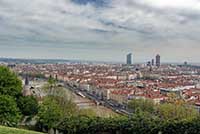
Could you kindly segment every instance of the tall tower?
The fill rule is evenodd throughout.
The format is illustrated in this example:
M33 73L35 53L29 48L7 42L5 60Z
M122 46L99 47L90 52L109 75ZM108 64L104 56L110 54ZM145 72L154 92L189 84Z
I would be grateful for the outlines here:
M26 74L25 81L25 86L28 86L29 84L29 80L27 75Z
M126 61L127 59L126 63L129 65L133 64L132 63L132 53L127 54L127 55L126 59L127 57Z
M158 53L156 56L156 66L159 67L160 67L161 63L160 62L160 55Z
M151 64L153 67L154 65L154 59L152 59Z
M25 80L25 84L22 92L23 96L31 96L32 95L29 85L29 80L27 75L26 74Z

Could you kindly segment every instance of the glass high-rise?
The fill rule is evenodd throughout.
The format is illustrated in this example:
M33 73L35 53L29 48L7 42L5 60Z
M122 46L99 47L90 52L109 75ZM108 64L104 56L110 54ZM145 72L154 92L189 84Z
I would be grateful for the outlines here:
M160 60L160 55L158 53L156 56L156 66L159 67L160 67L160 63L161 65Z
M125 62L129 65L133 64L132 63L132 53L128 53L130 54L127 54L127 62Z

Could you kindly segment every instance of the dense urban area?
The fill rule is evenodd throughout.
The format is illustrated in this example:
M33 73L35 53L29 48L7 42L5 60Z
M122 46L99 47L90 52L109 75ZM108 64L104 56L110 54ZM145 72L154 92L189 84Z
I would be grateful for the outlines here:
M39 63L33 62L35 60L2 60L1 63L0 75L1 93L0 97L1 101L0 112L1 125L24 128L42 132L47 132L51 134L68 133L109 133L124 134L131 133L136 134L147 133L152 134L191 133L200 133L199 127L200 121L199 115L200 109L200 66L189 64L185 62L181 64L161 64L161 60L160 55L156 55L155 59L142 64L132 64L132 55L131 53L126 56L126 64L121 64L82 62L69 62L71 61L61 62L49 61L45 63L45 61ZM11 116L6 114L11 112Z
M94 101L98 104L103 104L106 102L110 104L121 106L125 108L130 100L135 99L150 99L154 101L154 103L158 104L166 102L168 99L168 93L173 93L177 95L186 102L190 104L195 106L197 109L200 104L200 67L186 64L187 62L178 65L169 64L165 64L161 65L160 60L160 56L157 54L155 64L153 58L152 61L145 64L132 65L131 60L127 55L127 64L93 64L87 63L83 64L77 63L55 64L19 64L11 65L12 70L19 74L29 74L33 76L47 78L51 77L57 80L73 90L83 97L87 97ZM34 94L38 97L42 97L45 95L36 91ZM31 89L26 95L33 94Z

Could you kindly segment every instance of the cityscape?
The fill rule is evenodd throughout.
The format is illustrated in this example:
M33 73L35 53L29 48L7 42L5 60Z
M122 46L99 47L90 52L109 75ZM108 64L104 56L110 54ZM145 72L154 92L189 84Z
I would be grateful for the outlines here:
M50 77L52 77L64 84L79 96L85 97L95 102L96 105L106 105L107 102L109 106L105 106L123 114L127 114L128 112L126 108L129 101L135 98L152 99L156 103L160 104L165 102L168 98L167 93L174 93L178 95L187 102L189 103L199 110L200 99L199 98L200 92L198 91L200 87L199 75L200 71L200 67L193 65L189 65L186 61L182 64L178 65L168 64L161 64L161 57L158 53L155 57L155 64L154 59L143 64L133 64L133 58L131 53L127 54L126 64L108 64L76 63L48 64L27 64L23 63L17 64L11 64L1 63L8 66L15 72L22 75L30 74L34 76L41 75L47 79ZM25 96L34 94L41 99L45 94L36 92L31 85L27 85L28 82L24 82L29 88L24 88L23 92ZM23 79L29 79L27 76ZM111 107L114 105L115 107Z
M116 0L17 0L0 0L0 134L200 134L200 52L199 37L200 31L199 27L200 21L200 0L194 0Z

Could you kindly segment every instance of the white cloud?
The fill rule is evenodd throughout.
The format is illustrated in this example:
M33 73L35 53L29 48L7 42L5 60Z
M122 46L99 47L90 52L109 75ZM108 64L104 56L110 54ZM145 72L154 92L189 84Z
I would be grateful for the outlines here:
M139 0L141 1L137 1L140 3L155 6L153 7L166 8L187 9L191 10L195 9L196 10L200 10L200 1L198 0Z

